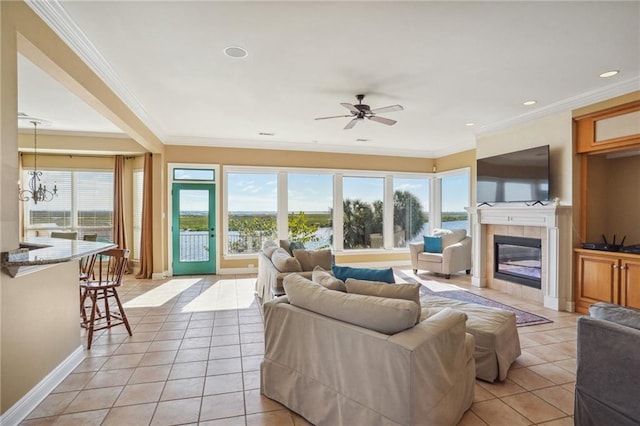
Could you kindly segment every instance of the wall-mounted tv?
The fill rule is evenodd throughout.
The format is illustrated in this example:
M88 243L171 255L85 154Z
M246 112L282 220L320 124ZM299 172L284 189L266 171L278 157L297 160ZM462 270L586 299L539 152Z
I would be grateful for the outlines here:
M549 201L550 165L549 146L546 145L477 160L477 203L519 202Z

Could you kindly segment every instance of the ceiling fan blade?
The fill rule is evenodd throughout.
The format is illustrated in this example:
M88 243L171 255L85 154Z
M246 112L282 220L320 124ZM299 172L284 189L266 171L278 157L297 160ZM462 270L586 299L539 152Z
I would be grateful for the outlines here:
M352 115L337 115L336 116L332 116L320 117L314 119L316 120L320 120L336 118L352 117Z
M371 119L370 120L378 122L390 126L396 124L397 121L382 117L376 116L371 116L367 118Z
M357 114L360 112L353 104L347 103L341 103L342 106L350 110L352 113Z
M358 118L353 118L344 128L344 130L347 130L353 128L356 124L358 120Z
M385 113L389 112L400 111L404 109L401 105L393 105L389 106L373 109L370 111L373 113Z

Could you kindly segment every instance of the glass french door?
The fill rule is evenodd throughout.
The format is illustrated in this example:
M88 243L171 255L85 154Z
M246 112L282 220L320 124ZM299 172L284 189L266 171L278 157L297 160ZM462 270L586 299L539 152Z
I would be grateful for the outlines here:
M172 186L172 267L174 275L211 274L216 273L216 263L215 194L215 184L175 183Z

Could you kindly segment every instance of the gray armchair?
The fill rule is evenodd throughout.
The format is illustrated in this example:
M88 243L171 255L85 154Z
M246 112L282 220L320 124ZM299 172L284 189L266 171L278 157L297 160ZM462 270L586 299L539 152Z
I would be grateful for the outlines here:
M640 425L640 405L637 400L640 392L640 311L605 303L596 303L590 307L590 315L578 318L577 363L577 370L575 394L575 426L591 426L610 425L623 426Z
M450 230L437 228L432 231L432 236L441 238L441 248L440 252L427 251L423 242L409 244L412 268L415 274L419 270L425 270L437 273L444 274L448 280L451 274L463 270L469 275L472 263L471 248L471 238L466 235L466 230L462 229Z

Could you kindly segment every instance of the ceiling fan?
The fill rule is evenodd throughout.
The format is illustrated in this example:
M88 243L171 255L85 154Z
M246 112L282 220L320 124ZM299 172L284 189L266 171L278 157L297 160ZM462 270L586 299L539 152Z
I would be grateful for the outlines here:
M356 97L358 101L357 106L349 103L341 103L341 105L349 110L351 114L315 118L315 120L321 120L335 118L352 117L352 119L344 128L345 130L353 128L357 123L357 122L366 118L370 120L390 126L395 124L397 121L382 117L376 115L379 113L385 113L389 112L400 111L404 109L401 105L393 105L374 109L370 109L370 105L362 104L365 94L358 94Z

